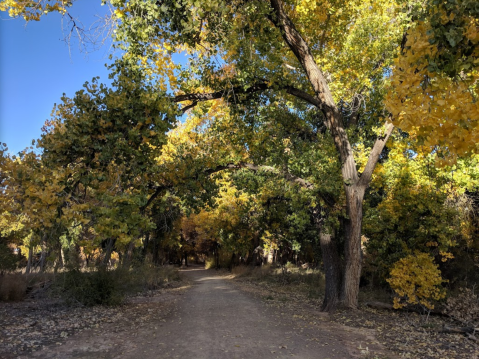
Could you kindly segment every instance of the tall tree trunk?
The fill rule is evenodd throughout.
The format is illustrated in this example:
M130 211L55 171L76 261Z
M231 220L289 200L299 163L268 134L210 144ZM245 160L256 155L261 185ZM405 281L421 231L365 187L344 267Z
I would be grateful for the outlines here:
M320 245L321 250L325 276L325 294L321 309L323 311L333 311L339 303L341 283L341 265L337 247L332 234L328 233L327 229L323 226L326 215L322 215L320 206L313 209L313 219L316 227L319 233Z
M352 308L357 308L358 303L359 285L362 266L361 233L363 210L363 201L365 188L358 185L349 185L346 189L347 213L348 217L345 242L345 264L343 282L341 290L341 302L345 307Z
M340 261L336 245L331 234L327 233L324 230L320 232L320 243L322 254L325 276L325 294L321 309L323 311L333 311L337 306L340 298L341 278L341 270Z
M55 275L57 273L59 268L63 268L64 264L63 259L63 253L61 243L59 246L56 261L55 259L54 271Z
M106 266L109 264L114 246L116 240L112 238L108 238L106 242L105 255L101 264L102 266Z
M125 253L122 265L125 267L127 267L130 265L133 253L135 239L132 239L129 244Z
M33 257L33 249L31 245L28 249L28 259L27 263L26 272L27 274L31 272Z
M335 103L324 74L316 62L309 46L286 13L281 0L269 0L274 14L270 19L277 28L281 31L281 35L302 66L316 96L302 95L302 98L314 105L322 112L325 118L325 123L333 138L342 166L341 171L347 199L347 213L350 219L346 238L344 284L341 298L345 306L353 308L357 307L361 266L361 251L360 244L362 217L362 204L364 193L370 182L372 174L384 146L394 127L391 123L386 125L386 133L376 140L363 173L359 176L356 166L351 145L346 132L341 113Z
M39 267L40 272L43 273L45 271L46 259L47 254L46 247L42 246L42 251L40 256Z
M154 234L153 241L152 257L152 261L155 265L159 265L159 249L158 238L157 234Z

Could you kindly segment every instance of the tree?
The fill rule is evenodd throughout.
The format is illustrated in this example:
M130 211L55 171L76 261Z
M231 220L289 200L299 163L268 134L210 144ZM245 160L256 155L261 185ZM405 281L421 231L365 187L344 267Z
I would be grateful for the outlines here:
M385 34L399 42L401 31L396 23L393 30L384 23L387 11L382 12L380 18L374 17L380 7L371 8L371 4L345 3L341 11L324 11L309 12L316 8L316 4L272 2L235 2L226 4L222 2L210 2L196 6L186 0L173 6L166 2L157 7L149 3L115 3L125 15L121 29L130 28L135 21L137 31L121 32L130 43L132 52L142 51L141 56L149 55L153 44L168 42L177 45L204 47L205 51L198 51L197 60L192 62L189 68L200 68L202 75L197 80L201 85L218 91L206 93L191 93L191 87L188 82L180 89L191 94L177 95L174 101L197 101L226 97L230 102L243 100L243 111L253 112L259 100L255 93L262 92L272 102L287 98L293 106L305 109L304 105L298 105L298 99L315 109L330 132L340 161L347 208L347 238L345 248L346 257L341 299L346 306L356 307L361 266L360 240L362 216L362 201L373 170L393 126L389 123L372 148L369 159L360 176L355 161L353 147L350 142L345 121L355 124L354 116L345 116L340 104L352 104L359 87L365 94L372 81L381 81L379 76L390 62L393 54L394 42L375 37L362 41L371 41L370 63L364 60L350 77L343 75L346 65L335 67L332 57L349 49L355 38L361 39L360 32L370 34L374 31ZM334 96L321 66L335 71L329 75L337 80ZM222 56L225 65L220 68L203 56L204 52L211 56L215 54ZM244 119L246 114L236 111L236 120ZM141 13L151 14L140 18L134 15ZM326 268L336 268L337 264L331 266L326 262ZM318 34L318 22L322 32ZM366 74L359 79L358 73ZM336 303L325 305L333 307Z
M454 164L458 157L468 156L478 152L479 108L477 100L479 95L478 81L479 77L479 10L475 0L459 0L457 1L428 1L416 16L416 20L405 33L400 56L396 59L391 80L391 88L386 102L388 109L393 115L394 123L403 130L418 138L427 149L437 151L441 156L437 158L439 165Z
M250 169L269 168L312 191L317 199L311 202L320 236L329 292L323 307L330 310L340 301L347 307L357 307L361 262L361 231L364 196L393 127L391 120L400 115L400 104L404 97L400 90L401 80L392 79L392 97L397 97L396 107L389 105L393 117L383 108L388 76L404 35L411 23L421 30L421 21L428 18L428 12L422 12L419 2L386 0L378 1L249 1L239 0L226 2L218 0L208 1L188 0L174 1L112 0L119 23L115 38L126 52L126 57L140 65L166 89L166 77L173 93L163 94L170 103L181 104L182 112L193 108L207 114L210 101L221 101L228 109L229 121L223 122L223 142L233 134L233 155L225 153L218 166L244 168L244 156L254 161ZM335 152L334 158L340 177L334 190L325 191L315 169L319 162L310 161L302 165L285 155L284 150L328 149L328 140ZM341 268L337 251L337 237L325 225L336 212L331 210L345 203L345 212L341 217L344 242L344 268ZM173 49L185 50L189 55L189 65L183 68L174 64L172 57ZM283 150L275 155L263 146L265 142ZM278 140L286 128L291 132L282 144ZM16 7L17 1L3 1L3 7ZM247 129L250 137L242 136L238 129ZM475 41L473 22L470 41ZM290 120L289 128L279 123ZM253 137L268 134L273 137Z
M178 74L175 84L184 93L170 99L176 103L190 101L191 107L201 101L224 98L232 108L237 103L233 121L246 121L248 112L254 118L258 102L269 108L279 101L291 111L314 111L329 131L339 159L346 204L346 219L345 264L340 300L348 307L356 307L361 269L360 241L362 217L362 201L376 163L393 128L392 124L387 124L372 147L369 159L360 174L354 156L354 147L347 132L349 126L361 132L363 125L359 119L359 96L372 96L381 93L384 69L388 67L403 32L404 18L400 15L398 4L390 1L374 2L344 1L330 7L327 3L270 1L196 2L186 0L173 2L133 1L112 1L120 21L117 39L128 45L128 53L159 74L164 73L164 51L175 47L187 49L193 53L189 68ZM329 263L339 257L324 257L326 271L338 269L339 263ZM325 305L325 309L334 307L340 295L338 290ZM331 243L324 243L323 253L331 252ZM381 123L381 113L372 120L377 124ZM222 57L218 65L215 56ZM340 278L337 272L332 278ZM355 60L359 54L362 60Z

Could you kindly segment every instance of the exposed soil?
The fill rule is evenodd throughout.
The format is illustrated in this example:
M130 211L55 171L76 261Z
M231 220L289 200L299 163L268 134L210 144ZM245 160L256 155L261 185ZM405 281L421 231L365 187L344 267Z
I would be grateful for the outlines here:
M133 358L137 359L164 358L303 358L342 359L360 357L394 358L375 338L375 330L367 328L355 328L331 321L329 315L319 312L316 306L287 299L278 301L263 297L253 284L233 282L226 276L199 268L182 271L189 281L189 286L159 290L147 296L132 298L126 305L116 308L69 308L57 303L33 301L13 304L0 304L0 357L5 359L18 358Z

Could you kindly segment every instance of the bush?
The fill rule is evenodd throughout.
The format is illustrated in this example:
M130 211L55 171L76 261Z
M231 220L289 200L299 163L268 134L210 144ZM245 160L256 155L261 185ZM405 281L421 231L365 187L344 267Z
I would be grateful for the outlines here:
M17 274L12 274L0 275L0 301L20 301L24 299L26 295L27 287L27 283L25 277L20 274L16 273Z
M18 261L20 260L20 256L19 255L15 255L10 247L0 238L0 274L3 272L14 271L17 267Z
M86 306L103 305L113 306L121 304L126 296L160 288L180 280L179 272L174 268L169 266L160 267L156 267L152 265L145 264L131 269L121 267L115 270L110 271L103 268L92 272L82 272L78 270L72 270L63 274L57 279L56 287L62 297L69 303L79 303Z
M220 248L219 253L219 268L223 268L226 269L231 268L232 262L232 252L230 252L226 250L221 250ZM208 257L205 261L205 268L208 269L215 268L216 264L214 256L212 257Z
M432 257L426 253L417 252L413 255L410 255L397 261L392 267L390 274L391 277L387 280L392 288L398 296L394 300L394 307L399 308L403 307L407 304L420 304L429 309L435 308L431 301L436 301L442 299L447 295L441 285L444 281L441 276L441 272L433 261Z
M74 270L64 273L63 277L60 283L60 290L63 297L70 303L79 303L86 306L103 305L117 305L122 303L124 296L119 285L119 278L115 271L109 271L105 269L99 269L93 272L82 272L78 270Z
M290 264L287 269L270 265L264 265L259 267L247 266L238 266L233 268L232 273L239 278L246 278L254 281L275 283L293 290L297 290L304 291L309 298L319 298L324 294L325 282L323 273L318 269L304 269Z
M180 281L180 276L178 270L172 266L155 266L151 264L143 264L129 270L121 268L117 270L118 274L121 278L122 287L126 293L143 292L141 291L155 290L166 286L174 282Z

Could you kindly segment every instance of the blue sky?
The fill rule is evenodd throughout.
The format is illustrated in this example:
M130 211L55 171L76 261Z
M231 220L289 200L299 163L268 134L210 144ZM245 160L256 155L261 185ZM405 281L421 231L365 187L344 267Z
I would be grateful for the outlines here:
M107 70L103 65L109 61L108 56L112 51L108 44L93 52L86 53L79 51L78 42L74 40L70 47L63 41L62 18L60 14L50 14L44 17L38 22L31 22L26 25L24 19L10 19L7 13L0 12L0 143L6 143L12 155L31 145L31 140L40 138L42 125L50 116L54 103L59 103L63 93L71 98L80 89L85 82L96 76L100 76L100 82L109 83ZM109 8L100 6L100 0L96 1L75 2L70 14L79 17L87 27L96 20L95 14L106 14Z

